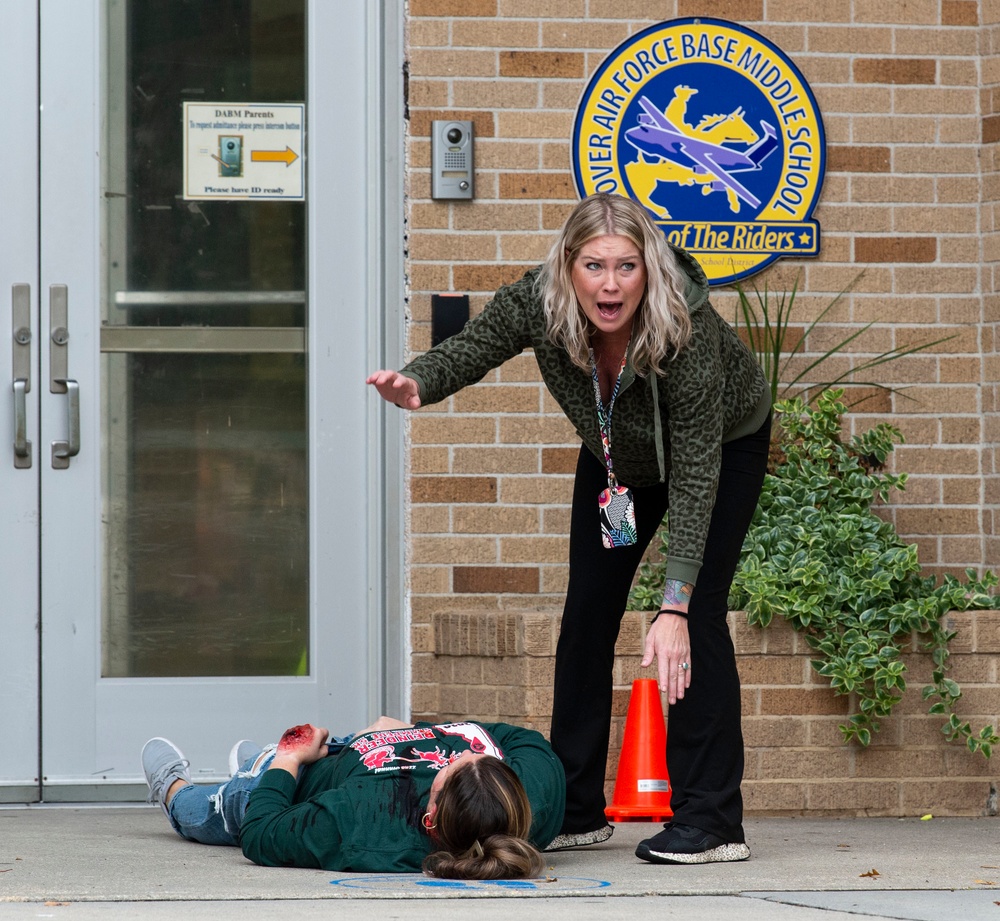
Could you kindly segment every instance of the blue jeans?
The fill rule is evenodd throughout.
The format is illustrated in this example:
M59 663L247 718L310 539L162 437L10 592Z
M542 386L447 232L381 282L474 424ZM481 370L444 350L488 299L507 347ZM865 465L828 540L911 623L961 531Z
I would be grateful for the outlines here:
M168 817L173 828L183 838L205 844L239 846L240 831L249 800L261 777L273 761L274 751L270 750L255 772L251 771L257 756L244 763L238 773L222 785L203 785L189 784L179 789L171 798L168 808ZM330 756L338 753L354 736L347 736L335 739L328 746Z

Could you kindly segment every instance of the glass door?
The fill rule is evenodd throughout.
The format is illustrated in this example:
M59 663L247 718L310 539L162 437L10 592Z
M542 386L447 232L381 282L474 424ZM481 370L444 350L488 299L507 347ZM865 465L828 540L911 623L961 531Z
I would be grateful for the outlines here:
M103 227L105 244L100 322L104 576L102 599L102 678L301 676L309 674L309 584L306 329L307 206L304 186L306 81L306 1L178 4L134 2L111 4L108 18ZM258 155L287 152L288 160L258 159Z
M42 2L39 24L40 126L39 280L35 308L41 426L32 469L40 480L41 784L45 800L134 798L141 790L137 753L146 737L163 734L179 744L202 779L224 776L229 745L242 736L268 741L290 722L321 721L340 732L356 728L385 706L377 488L372 417L363 383L377 333L369 321L380 278L370 243L382 231L371 199L383 158L373 155L372 92L364 89L380 24L370 13L347 19L317 0L98 0L69 4Z

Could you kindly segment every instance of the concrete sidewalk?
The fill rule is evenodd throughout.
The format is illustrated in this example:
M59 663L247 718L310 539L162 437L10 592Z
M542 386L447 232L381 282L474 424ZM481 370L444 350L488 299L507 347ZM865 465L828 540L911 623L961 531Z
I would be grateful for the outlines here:
M111 806L0 807L0 919L53 918L68 921L96 919L243 919L281 910L306 919L373 910L382 919L464 918L472 908L481 919L516 917L661 919L759 921L844 921L859 917L943 921L1000 920L1000 819L751 819L745 824L753 856L748 862L690 867L650 865L633 857L636 843L660 827L644 823L619 823L612 839L603 845L548 855L547 879L527 883L435 881L420 875L373 875L256 867L236 849L204 847L178 839L157 807Z

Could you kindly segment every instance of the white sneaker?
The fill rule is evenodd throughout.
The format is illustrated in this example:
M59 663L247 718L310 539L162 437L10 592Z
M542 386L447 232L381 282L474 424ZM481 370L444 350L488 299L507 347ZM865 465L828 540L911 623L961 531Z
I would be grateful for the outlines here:
M242 766L252 759L255 759L263 750L259 744L251 740L244 739L235 743L230 752L228 762L230 777L234 776L241 770Z

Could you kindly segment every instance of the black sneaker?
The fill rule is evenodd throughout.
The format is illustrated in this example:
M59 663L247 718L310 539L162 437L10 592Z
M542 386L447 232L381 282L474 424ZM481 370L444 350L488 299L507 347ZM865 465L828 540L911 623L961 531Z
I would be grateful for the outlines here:
M635 853L641 859L655 863L672 864L698 864L715 862L741 861L750 858L750 848L744 843L728 842L718 836L687 825L668 822L663 830L653 837L640 842Z

